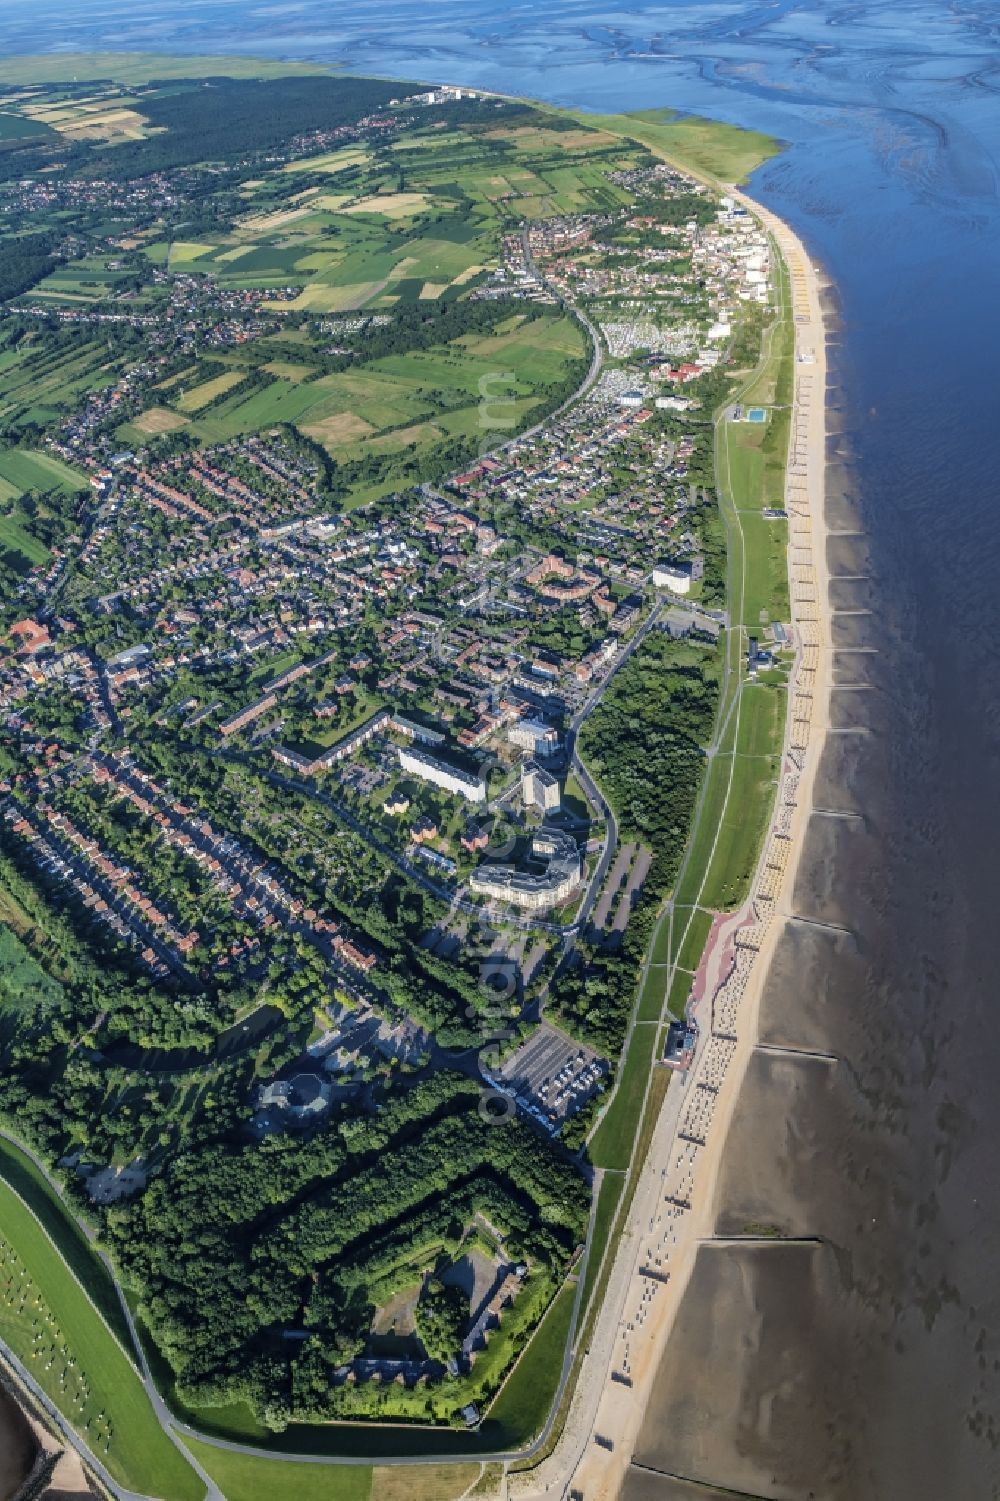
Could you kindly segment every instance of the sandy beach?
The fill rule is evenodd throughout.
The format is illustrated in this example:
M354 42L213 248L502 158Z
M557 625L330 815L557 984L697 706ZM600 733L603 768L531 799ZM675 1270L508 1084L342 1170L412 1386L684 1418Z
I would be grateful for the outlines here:
M729 1139L740 1095L750 1067L780 1066L780 1045L758 1049L759 1001L778 946L792 916L792 895L814 797L814 783L829 720L831 645L824 509L826 342L819 277L799 240L783 222L743 195L737 195L773 234L791 275L795 332L795 389L785 496L789 520L789 579L796 652L780 784L749 903L713 929L714 941L704 965L698 1052L686 1079L674 1078L667 1092L559 1444L534 1471L509 1476L509 1493L519 1497L579 1496L585 1501L610 1501L623 1492L633 1500L704 1494L702 1480L760 1493L753 1443L721 1445L745 1453L745 1459L717 1475L713 1443L726 1435L702 1421L711 1405L719 1410L719 1427L727 1421L726 1393L698 1397L698 1348L726 1338L725 1322L706 1318L706 1310L737 1308L749 1285L737 1261L712 1256L738 1234L741 1254L755 1256L793 1302L796 1287L783 1262L789 1241L777 1239L778 1227L744 1221L720 1234L720 1183L737 1142ZM689 1404L680 1399L686 1383L696 1393ZM775 1377L778 1389L783 1379L779 1349ZM738 1404L729 1406L729 1422L737 1421Z

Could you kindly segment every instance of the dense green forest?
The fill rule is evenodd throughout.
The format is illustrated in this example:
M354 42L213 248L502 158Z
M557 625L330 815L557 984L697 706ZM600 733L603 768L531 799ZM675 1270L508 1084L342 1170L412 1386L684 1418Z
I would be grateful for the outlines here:
M653 631L616 678L582 729L580 751L598 779L619 818L621 835L652 847L654 855L640 903L631 918L621 950L597 939L581 945L575 965L563 971L554 982L551 999L558 1014L570 1029L615 1057L620 1048L634 997L635 983L656 908L676 876L687 839L706 762L705 747L710 739L718 698L721 661L718 647L692 640L672 640L665 632Z
M438 1278L431 1278L425 1286L415 1311L416 1329L426 1352L432 1358L442 1362L455 1355L459 1349L469 1318L469 1302L460 1288L443 1284Z
M292 1395L299 1347L280 1338L283 1328L307 1326L312 1332L309 1362L321 1351L328 1371L326 1410L337 1411L336 1367L363 1347L374 1309L366 1290L406 1247L420 1246L417 1230L425 1213L438 1216L447 1201L451 1219L466 1220L479 1207L508 1235L506 1250L558 1275L585 1231L590 1192L578 1171L518 1119L494 1126L479 1114L477 1084L444 1072L388 1100L376 1118L333 1118L307 1140L275 1137L252 1146L212 1142L175 1159L135 1205L106 1212L107 1235L122 1271L139 1297L141 1310L177 1372L182 1396L199 1404L246 1399L261 1418L278 1428L295 1409Z
M87 166L88 175L123 180L212 160L231 160L235 141L247 159L282 144L299 134L351 124L366 113L377 111L398 93L399 85L368 78L309 76L266 80L215 78L138 90L134 107L162 133L140 141L126 142L93 154Z
M54 233L43 232L20 237L6 236L0 239L0 301L20 295L52 271L57 263L56 248L59 239Z
M717 648L696 642L672 640L665 632L655 631L649 635L617 677L581 731L581 752L596 773L618 816L623 838L636 838L652 846L655 853L650 879L661 891L669 885L682 855L704 766L704 748L710 739L717 701L720 667Z

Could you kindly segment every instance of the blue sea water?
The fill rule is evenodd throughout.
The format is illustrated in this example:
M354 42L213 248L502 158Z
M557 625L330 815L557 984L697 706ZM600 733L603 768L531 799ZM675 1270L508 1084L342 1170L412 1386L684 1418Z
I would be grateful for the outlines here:
M788 1478L756 1432L774 1477L760 1494L880 1501L979 1501L1000 1495L1000 954L1000 388L1000 17L995 0L686 0L613 5L577 0L499 5L478 0L263 0L6 0L0 10L0 49L7 53L76 49L238 53L320 59L360 72L475 85L603 111L671 106L771 132L787 147L754 175L750 191L793 224L829 277L836 308L830 517L837 620L840 737L825 765L825 793L833 810L856 814L837 835L817 829L800 907L853 933L860 960L824 981L825 1021L851 1082L853 1112L815 1146L816 1180L835 1172L837 1214L814 1205L840 1277L783 1336L811 1434L844 1437L842 1461L809 1484ZM839 1395L827 1402L813 1334L832 1323L846 1332L823 1352Z

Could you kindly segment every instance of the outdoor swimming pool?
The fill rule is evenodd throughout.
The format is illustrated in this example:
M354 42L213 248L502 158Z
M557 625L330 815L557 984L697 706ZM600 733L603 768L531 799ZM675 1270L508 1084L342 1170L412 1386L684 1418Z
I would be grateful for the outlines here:
M746 420L750 422L763 423L766 419L767 414L765 409L761 407L755 407L749 409L746 414Z

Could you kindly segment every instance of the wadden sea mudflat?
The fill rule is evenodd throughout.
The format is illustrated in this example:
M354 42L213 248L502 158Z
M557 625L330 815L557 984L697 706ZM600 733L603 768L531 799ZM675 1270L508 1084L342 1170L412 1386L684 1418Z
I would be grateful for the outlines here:
M795 1501L836 1492L845 1473L843 1373L837 1363L842 1339L833 1312L839 1299L839 1268L830 1249L818 1243L788 1243L772 1242L703 1244L661 1367L624 1493L629 1501L652 1501L661 1494L653 1484L632 1488L644 1469L710 1482L740 1494ZM810 1332L807 1345L800 1332L807 1324ZM819 1475L828 1489L813 1488ZM803 1356L813 1370L802 1372Z
M966 1201L968 1236L959 1250L941 1216L941 1196L954 1193L952 1174L974 1145L970 1115L942 1087L941 1060L955 1034L957 1019L927 1001L942 980L925 959L920 932L949 933L958 918L953 894L944 885L920 906L913 897L926 873L905 854L912 847L947 849L948 831L928 817L900 816L899 782L935 773L925 742L912 732L921 712L912 679L890 671L906 622L893 621L891 651L879 616L856 614L844 577L859 574L878 600L864 538L833 534L828 542L833 612L829 730L817 759L808 824L789 908L762 989L757 1034L721 1159L714 1204L716 1239L703 1243L657 1376L623 1494L627 1501L680 1501L717 1495L714 1486L773 1501L988 1501L998 1496L996 1306L976 1306L944 1269L950 1262L970 1270L992 1254L972 1189ZM915 1424L913 1414L926 1411L929 1350L934 1352L935 1421ZM920 1093L940 1095L934 1115L913 1108ZM901 954L898 937L906 933L913 947Z

